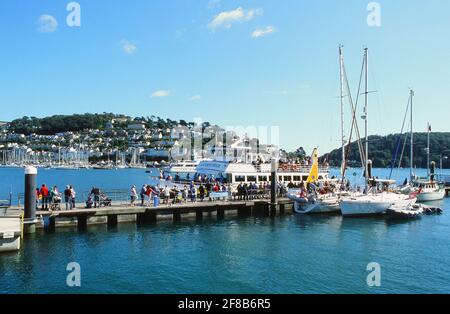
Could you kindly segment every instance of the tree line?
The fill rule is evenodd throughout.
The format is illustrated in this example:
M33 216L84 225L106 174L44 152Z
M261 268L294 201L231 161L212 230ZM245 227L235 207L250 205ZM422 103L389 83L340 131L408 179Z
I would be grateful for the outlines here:
M374 167L384 168L391 167L393 157L397 154L396 168L399 164L399 159L403 152L402 159L400 163L401 167L410 167L410 141L409 134L391 134L386 136L369 136L369 159L371 159ZM430 133L430 161L435 161L438 168L440 165L441 156L450 158L450 132L444 132L440 133ZM413 156L414 162L414 167L427 168L427 133L413 133L414 145L414 152ZM346 149L348 153L347 158L349 166L359 167L361 165L357 141L350 144ZM342 152L340 147L321 157L321 161L327 161L332 166L340 167L342 159ZM447 168L450 166L450 159L443 158L443 166ZM364 140L362 142L364 146Z

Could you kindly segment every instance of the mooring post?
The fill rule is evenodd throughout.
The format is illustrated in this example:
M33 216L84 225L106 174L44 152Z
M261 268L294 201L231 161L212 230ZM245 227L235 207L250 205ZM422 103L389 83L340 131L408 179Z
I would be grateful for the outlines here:
M273 158L272 156L271 165L271 197L270 212L271 216L275 211L276 214L277 195L276 196L277 184L277 161L274 156Z
M173 214L173 220L174 222L178 222L181 221L181 213L177 211L174 211Z
M107 226L110 227L116 227L118 223L118 216L116 215L107 215Z
M77 217L77 226L78 230L83 230L87 229L87 223L88 217L85 215L80 215L78 216Z
M224 219L225 217L225 212L224 208L223 208L218 205L216 207L217 219L220 220Z
M25 167L25 191L24 214L24 233L35 233L36 229L35 225L36 215L36 189L37 187L36 182L37 172L37 168L31 166Z

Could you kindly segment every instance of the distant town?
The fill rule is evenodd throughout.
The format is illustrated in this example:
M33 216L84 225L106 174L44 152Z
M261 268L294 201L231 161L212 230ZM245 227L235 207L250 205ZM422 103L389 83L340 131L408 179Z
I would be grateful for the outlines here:
M243 160L250 162L257 158L268 160L278 147L272 145L260 144L258 139L249 137L245 135L241 137L233 131L226 131L221 127L205 122L200 124L183 120L177 121L155 117L131 117L109 113L97 114L71 115L63 116L59 115L45 118L25 117L8 122L0 122L0 164L6 166L32 165L51 167L88 167L93 165L99 167L145 167L148 162L163 162L175 159L220 158ZM305 155L301 148L301 157Z

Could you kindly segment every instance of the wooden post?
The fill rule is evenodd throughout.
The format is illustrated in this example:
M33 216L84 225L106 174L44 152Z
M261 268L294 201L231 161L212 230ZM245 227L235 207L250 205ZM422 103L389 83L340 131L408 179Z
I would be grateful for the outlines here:
M225 215L225 213L224 209L218 206L217 207L217 219L222 220L220 219L224 219Z
M56 220L54 216L49 216L48 220L48 224L46 228L47 231L54 231L56 226Z
M173 214L173 221L176 222L182 221L181 220L181 213L177 211L178 212L174 211Z
M78 216L77 217L77 226L78 230L85 230L87 227L87 215L80 215Z
M118 223L118 215L107 215L107 226L110 227L116 227Z
M279 212L280 216L284 215L285 213L285 204L280 204Z
M197 209L196 212L196 219L198 220L202 220L203 218L203 213L201 209Z

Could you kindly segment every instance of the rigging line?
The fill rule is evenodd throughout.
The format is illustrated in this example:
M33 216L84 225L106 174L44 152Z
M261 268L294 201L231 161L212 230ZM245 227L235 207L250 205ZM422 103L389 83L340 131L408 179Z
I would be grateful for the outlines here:
M346 159L345 164L347 163L349 156L350 147L352 139L354 128L358 139L357 141L359 153L361 159L361 163L364 164L365 157L364 152L362 148L361 140L358 126L356 118L357 109L359 97L359 93L361 85L364 68L365 63L363 63L360 76L359 85L357 96L356 100L358 100L354 106L350 90L348 79L344 64L343 71L348 95L350 104L352 111L352 125L350 130L350 134L347 148L346 149ZM345 170L347 168L344 168L344 172Z
M410 102L410 98L409 96L408 100L404 117L400 133L398 138L397 141L395 153L392 159L391 164L391 168L390 172L389 179L391 179L394 167L395 167L396 162L398 155L402 137L405 125L409 110Z
M403 146L401 155L399 159L398 169L399 168L401 168L401 165L404 153L406 146L407 141L408 143L409 133L406 133L405 136L405 140ZM408 124L408 128L410 125L411 124Z

